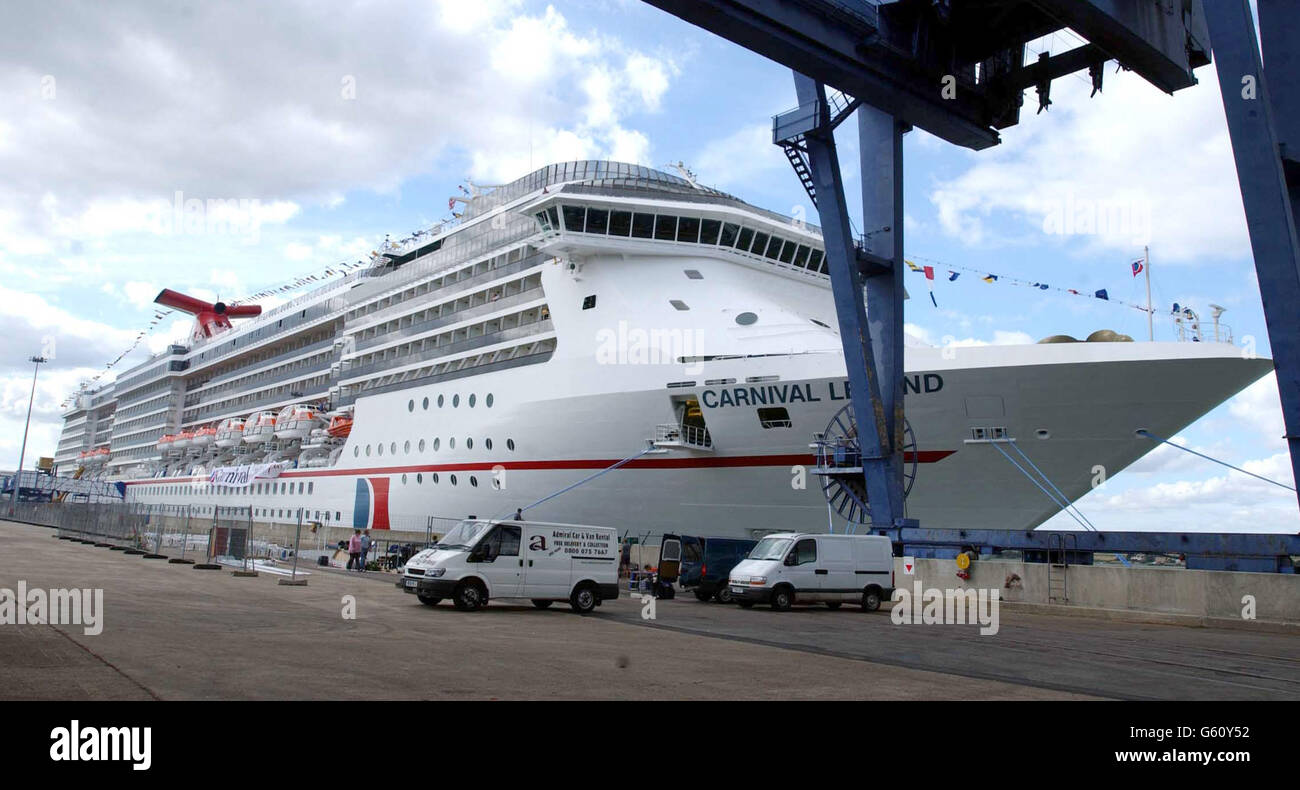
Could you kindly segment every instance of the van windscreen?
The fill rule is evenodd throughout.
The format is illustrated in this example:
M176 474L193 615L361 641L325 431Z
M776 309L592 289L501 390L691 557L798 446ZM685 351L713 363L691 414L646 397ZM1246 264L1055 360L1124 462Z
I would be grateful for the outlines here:
M776 560L784 558L792 542L789 538L763 538L749 554L748 559L759 560Z

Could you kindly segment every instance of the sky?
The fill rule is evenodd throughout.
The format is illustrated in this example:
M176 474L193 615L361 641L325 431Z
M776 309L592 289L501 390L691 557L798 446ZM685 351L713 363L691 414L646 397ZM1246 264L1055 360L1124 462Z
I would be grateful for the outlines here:
M797 104L790 71L636 0L340 2L327 6L301 1L180 5L15 0L0 7L0 328L0 469L16 465L31 384L31 354L46 354L35 393L27 458L54 454L63 402L87 378L112 375L189 333L187 317L167 315L117 369L104 371L154 319L153 298L163 286L208 298L238 298L367 254L390 233L396 239L448 216L447 200L463 183L500 184L554 161L601 157L659 167L683 161L704 183L776 212L816 215L770 132L771 116ZM1171 304L1190 305L1204 316L1218 303L1237 341L1268 355L1268 341L1214 68L1196 71L1201 84L1170 97L1110 63L1100 95L1078 74L1054 83L1051 109L1037 115L1031 90L1019 125L1004 131L1002 144L980 153L958 148L918 130L904 137L907 256L938 270L932 305L921 277L908 281L907 330L933 345L1027 344L1054 333L1083 337L1102 327L1145 338L1146 314L1122 303L1145 304L1144 281L1129 270L1149 246L1157 339L1172 340ZM1295 494L1163 446L1077 502L1102 529L1185 529L1192 504L1202 527L1296 532L1300 525ZM1176 442L1293 486L1275 381L1271 373L1174 438ZM855 125L845 123L838 134L842 162L857 162ZM1052 285L1050 291L981 281L976 271ZM1054 221L1080 206L1097 208L1104 224ZM1078 42L1067 32L1033 44L1032 51L1069 49ZM858 213L858 168L844 167L851 217ZM1106 288L1110 302L1068 294ZM176 207L202 206L197 222ZM964 272L949 283L949 265Z

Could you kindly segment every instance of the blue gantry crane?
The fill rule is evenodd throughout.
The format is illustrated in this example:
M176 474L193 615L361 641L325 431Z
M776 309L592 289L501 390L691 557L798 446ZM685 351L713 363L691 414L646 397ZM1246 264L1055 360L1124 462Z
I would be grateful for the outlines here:
M1169 94L1196 85L1195 69L1210 64L1214 52L1261 289L1295 477L1300 480L1300 258L1295 231L1300 194L1300 20L1290 0L1257 0L1271 79L1266 79L1248 0L908 0L644 0L653 5L792 69L799 107L773 118L773 135L818 209L851 391L851 436L855 464L818 471L845 479L825 488L859 498L861 520L877 533L893 535L897 548L933 546L939 554L970 544L1037 551L1045 545L1031 533L1002 533L982 542L963 530L925 530L904 516L907 435L903 404L903 134L915 126L957 145L980 151L999 143L999 131L1020 122L1026 90L1033 89L1040 112L1050 106L1052 81L1086 69L1095 94L1103 87L1104 63L1113 60ZM1196 536L1197 556L1218 557L1231 550L1257 559L1258 570L1291 570L1290 555L1300 554L1300 537L1262 535L1213 544L1213 537ZM864 235L855 239L849 219L834 131L857 113ZM1026 43L1068 28L1084 41L1075 49L1026 60ZM1107 551L1167 543L1150 533L1107 533Z

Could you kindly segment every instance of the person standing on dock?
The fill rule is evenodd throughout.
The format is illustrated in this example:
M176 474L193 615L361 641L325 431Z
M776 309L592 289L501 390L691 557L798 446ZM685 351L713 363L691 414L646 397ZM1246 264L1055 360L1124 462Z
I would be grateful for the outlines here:
M367 557L372 544L372 539L368 529L362 533L360 540L360 555L359 570L364 573L366 569Z
M347 571L359 567L359 563L361 554L361 530L355 530L353 535L349 540L348 546L349 560L347 566Z

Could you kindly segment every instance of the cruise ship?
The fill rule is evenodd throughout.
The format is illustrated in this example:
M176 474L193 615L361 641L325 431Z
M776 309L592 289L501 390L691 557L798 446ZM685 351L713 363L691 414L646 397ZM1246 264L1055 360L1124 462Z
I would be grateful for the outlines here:
M550 165L504 186L472 190L458 219L377 251L367 265L264 313L257 305L208 304L165 290L159 303L196 314L194 337L121 374L115 383L76 395L55 457L60 474L125 482L128 502L187 505L200 514L221 506L250 506L256 521L288 525L305 516L331 526L423 531L431 517L505 517L523 509L528 519L613 526L632 536L670 531L751 537L773 531L845 529L845 513L831 504L813 467L815 442L827 440L849 402L844 362L819 229L669 173L617 162L581 161ZM1146 454L1155 444L1138 431L1170 437L1269 371L1269 360L1248 358L1218 331L1198 342L1136 342L1107 332L1028 345L940 349L910 340L905 354L909 479L906 515L932 527L1032 529L1062 508L1025 470L1031 466L1072 502Z

